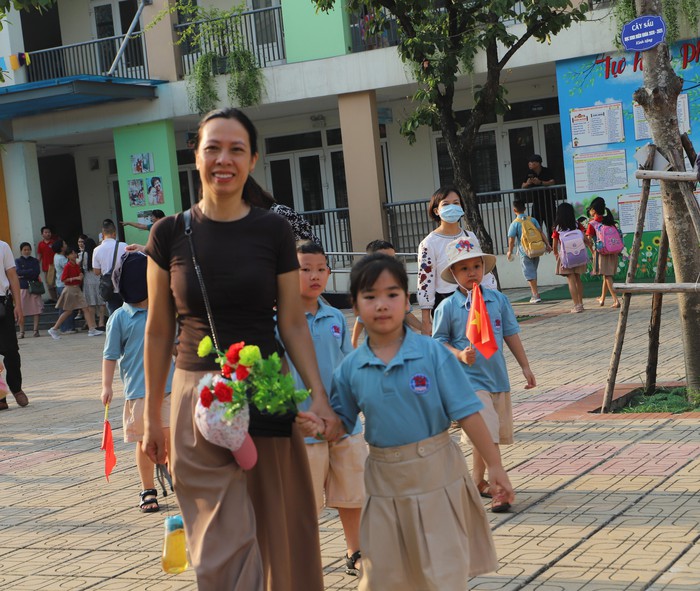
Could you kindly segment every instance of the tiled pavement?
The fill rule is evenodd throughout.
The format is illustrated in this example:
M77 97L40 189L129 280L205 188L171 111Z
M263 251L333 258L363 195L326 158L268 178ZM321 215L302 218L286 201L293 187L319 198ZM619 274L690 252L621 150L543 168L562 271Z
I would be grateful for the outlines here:
M500 560L499 571L470 581L470 589L497 591L691 591L700 589L700 419L663 417L605 419L584 412L597 406L589 396L604 387L617 316L615 310L594 308L573 316L566 301L536 305L515 304L518 316L535 315L522 323L522 337L539 385L526 393L519 368L509 356L517 443L503 448L504 460L518 493L514 513L490 516ZM114 428L118 463L109 483L105 482L100 444L103 410L99 401L101 337L92 338L80 333L55 342L46 337L21 341L26 390L30 398L30 407L0 412L0 590L182 590L195 588L192 570L173 577L160 571L163 514L143 515L136 510L138 487L131 446L122 443L120 387L109 417ZM617 382L639 382L643 376L650 297L635 296ZM342 571L343 536L336 514L327 510L319 519L327 590L356 589L357 581ZM675 296L665 300L659 372L660 381L678 381L684 373ZM167 510L176 512L172 495L167 497Z

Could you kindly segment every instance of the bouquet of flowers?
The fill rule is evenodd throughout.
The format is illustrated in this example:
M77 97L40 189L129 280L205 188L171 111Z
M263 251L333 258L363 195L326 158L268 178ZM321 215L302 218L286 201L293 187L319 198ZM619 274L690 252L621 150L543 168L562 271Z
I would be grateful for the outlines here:
M203 377L198 386L199 395L195 412L195 420L202 435L212 443L230 449L242 469L251 469L257 461L257 453L253 442L248 433L249 419L248 403L254 404L262 413L281 414L296 410L296 405L309 395L308 390L296 390L292 375L281 373L282 363L277 352L263 360L259 347L241 342L231 345L225 353L216 349L211 338L206 335L198 345L198 356L203 357L214 354L221 369L221 374L208 374Z

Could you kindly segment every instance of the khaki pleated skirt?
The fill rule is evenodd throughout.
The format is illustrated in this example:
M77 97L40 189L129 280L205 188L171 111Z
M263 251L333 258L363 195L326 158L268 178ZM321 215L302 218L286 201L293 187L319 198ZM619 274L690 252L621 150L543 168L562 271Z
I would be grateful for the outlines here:
M193 421L197 397L196 389L199 381L206 372L194 372L177 369L173 377L170 418L172 443L170 456L172 473L178 503L183 517L191 562L196 572L198 589L202 591L263 591L263 574L262 561L256 537L256 525L253 507L247 489L246 474L235 461L230 451L210 443L201 434Z
M360 533L360 544L363 554L359 591L466 591L468 578L496 570L497 558L489 524L478 492L469 474L465 459L457 444L445 432L431 438L408 445L389 448L371 447L365 470L365 482L368 496L362 513Z
M71 285L64 288L55 306L56 309L61 309L65 311L71 311L87 307L87 303L80 287Z

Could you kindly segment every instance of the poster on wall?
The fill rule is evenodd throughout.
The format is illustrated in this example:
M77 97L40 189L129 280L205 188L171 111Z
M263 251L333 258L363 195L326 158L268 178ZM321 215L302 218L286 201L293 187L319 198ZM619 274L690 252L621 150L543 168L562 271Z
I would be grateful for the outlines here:
M129 203L131 207L145 206L144 184L142 179L130 179L128 182L128 189Z
M640 140L651 139L651 134L643 108L637 103L633 101L634 132L636 140ZM688 94L680 94L677 103L677 114L679 130L681 134L685 133L690 134L690 118Z
M626 153L624 149L586 153L574 154L573 160L575 181L575 193L582 193L626 188L628 183L627 176Z
M574 148L588 146L625 142L622 104L620 102L570 109L570 117L572 145Z
M160 177L151 177L146 179L147 190L148 194L148 205L158 205L164 203L164 196L162 188L162 182Z
M142 210L137 213L137 223L142 224L148 227L150 227L153 223L151 218L153 214L153 210Z
M639 209L641 201L641 194L629 194L618 197L618 211L620 227L623 233L634 233L636 229L637 219ZM644 227L643 231L648 232L657 232L661 230L662 226L663 216L662 201L660 192L650 192L647 204Z
M142 153L138 154L133 154L130 156L131 160L131 164L132 174L137 174L153 172L155 171L152 153Z

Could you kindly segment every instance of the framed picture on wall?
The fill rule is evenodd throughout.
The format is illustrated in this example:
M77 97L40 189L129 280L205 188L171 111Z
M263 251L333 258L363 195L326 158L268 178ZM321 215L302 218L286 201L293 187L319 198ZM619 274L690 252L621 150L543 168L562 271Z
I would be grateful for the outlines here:
M145 201L144 184L142 179L130 179L128 182L128 187L129 203L131 207L145 206Z
M161 177L155 176L146 179L147 193L148 197L147 202L148 205L158 205L164 203L164 196L162 186Z
M131 154L131 164L132 174L137 174L153 172L155 171L152 153Z

